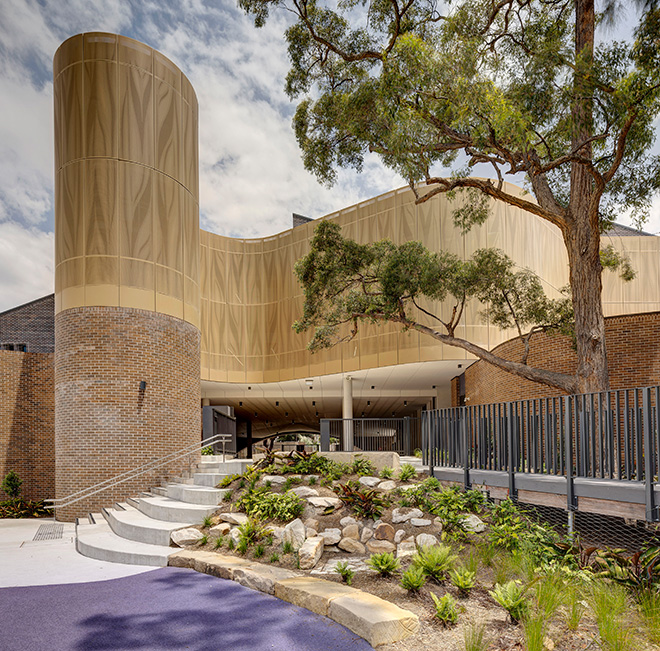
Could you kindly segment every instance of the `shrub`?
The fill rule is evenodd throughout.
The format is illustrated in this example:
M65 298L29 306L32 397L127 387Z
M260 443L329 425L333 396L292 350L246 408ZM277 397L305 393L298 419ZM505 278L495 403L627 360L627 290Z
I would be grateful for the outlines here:
M350 567L347 561L343 561L337 563L335 567L335 571L342 577L343 582L350 586L355 573Z
M415 467L410 464L403 464L400 469L398 476L399 481L405 482L410 480L416 477L417 473Z
M449 577L452 583L457 587L460 596L467 597L476 583L476 575L465 567L461 567L449 572Z
M375 474L376 469L372 462L367 459L361 458L363 457L356 456L353 461L351 465L351 469L353 473L362 476L366 476Z
M238 503L239 508L243 509L248 516L264 520L274 519L287 522L294 519L300 515L304 510L305 504L303 500L293 493L288 492L280 494L269 492L267 488L261 487L247 493L241 497Z
M394 555L390 552L385 552L374 554L365 562L368 566L379 574L384 577L389 577L400 569L400 561L394 557Z
M271 533L271 530L254 518L249 518L248 521L238 527L238 531L240 535L239 539L242 543L244 540L247 546L248 546L259 541Z
M496 584L494 590L489 592L490 596L501 606L508 612L512 622L517 623L524 617L528 610L528 605L525 599L526 590L520 586L519 582L514 581L510 581L504 584Z
M380 473L380 477L384 479L391 479L393 476L394 472L392 468L385 466L387 467L383 467Z
M52 509L45 506L43 500L36 501L19 498L14 498L0 503L0 518L29 518L52 517L53 513Z
M201 455L204 456L209 456L214 455L214 452L211 446L208 446L201 449Z
M314 475L313 475L308 478L308 484L311 485L315 485L317 482L317 477Z
M426 579L426 576L420 567L412 567L404 572L400 582L402 587L410 592L415 593L419 591L424 584Z
M2 490L12 499L16 499L20 496L22 481L14 470L10 470L4 478L2 484Z
M229 486L230 484L236 480L240 479L241 476L237 474L232 474L226 476L222 479L218 485L219 488L225 488Z
M420 448L416 448L413 452L413 455L417 458L422 458L422 451Z
M458 621L458 612L455 599L449 594L445 594L442 598L438 598L435 594L431 592L431 595L434 602L436 611L435 616L444 626L450 626L454 624Z
M357 482L352 481L345 484L340 484L335 489L339 499L355 513L362 518L379 518L389 503L388 499L381 493L373 489L368 489Z
M439 582L443 581L446 577L449 570L457 559L456 555L450 547L446 545L436 545L432 546L424 546L413 556L412 561L413 567L418 568L427 576L432 578Z

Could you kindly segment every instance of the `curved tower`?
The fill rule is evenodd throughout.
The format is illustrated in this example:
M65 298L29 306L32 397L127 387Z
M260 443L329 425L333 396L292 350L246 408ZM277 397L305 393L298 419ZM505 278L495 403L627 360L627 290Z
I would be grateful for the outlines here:
M197 100L192 85L170 60L142 43L115 34L85 33L66 40L54 57L55 147L55 303L56 497L62 497L200 440L199 238ZM153 484L157 476L150 474L57 512L59 519L69 519ZM159 472L176 471L178 461Z

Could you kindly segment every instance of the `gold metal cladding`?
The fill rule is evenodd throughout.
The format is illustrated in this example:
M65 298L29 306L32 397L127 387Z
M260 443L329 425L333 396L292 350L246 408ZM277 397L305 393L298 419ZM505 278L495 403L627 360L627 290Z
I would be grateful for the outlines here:
M56 312L80 306L116 306L146 309L182 318L199 328L198 105L192 85L170 60L146 45L118 35L103 33L85 33L72 37L62 44L54 56L56 275Z
M295 261L307 253L316 223L312 222L274 236L253 240L228 238L202 231L200 252L202 357L202 380L243 383L279 381L421 361L471 359L464 352L415 333L404 333L393 325L361 325L357 339L312 356L306 349L309 335L295 335L290 325L302 314L303 294L292 272ZM491 216L485 224L464 235L452 223L451 212L455 207L442 194L417 207L412 192L406 188L385 194L326 217L342 225L343 234L364 243L388 238L397 243L419 239L431 250L445 249L465 258L481 247L497 247L508 253L520 268L530 268L540 277L547 293L554 298L568 282L567 258L561 235L555 227L535 216L499 202L492 202ZM630 283L623 283L614 273L604 272L604 312L609 315L660 310L660 238L644 236L604 237L604 241L627 253L639 275ZM475 301L469 304L457 334L489 349L517 335L485 324L479 314L482 308ZM438 303L428 302L423 306L433 311L443 309ZM514 186L508 185L509 192L521 192Z

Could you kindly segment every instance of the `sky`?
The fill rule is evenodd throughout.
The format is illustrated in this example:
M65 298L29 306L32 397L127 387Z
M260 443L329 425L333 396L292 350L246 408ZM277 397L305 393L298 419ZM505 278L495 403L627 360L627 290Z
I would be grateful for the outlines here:
M87 31L105 31L126 35L150 45L170 58L184 72L195 88L199 102L200 178L200 226L226 236L257 237L273 234L291 227L292 212L316 218L406 184L400 176L382 166L376 157L368 158L362 172L340 171L337 183L331 189L321 185L303 167L291 125L295 106L282 91L289 64L283 34L286 25L276 12L261 30L231 0L0 0L0 311L53 292L53 159L52 58L59 44L71 35ZM660 232L660 204L658 200L646 230Z

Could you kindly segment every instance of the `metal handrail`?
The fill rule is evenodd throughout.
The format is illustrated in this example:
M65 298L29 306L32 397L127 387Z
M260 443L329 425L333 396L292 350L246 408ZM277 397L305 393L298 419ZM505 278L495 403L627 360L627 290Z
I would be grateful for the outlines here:
M65 507L122 483L166 465L175 460L184 457L215 443L222 443L223 449L223 463L225 459L225 444L231 440L231 435L225 434L217 434L198 443L188 446L158 459L153 460L135 468L61 498L51 498L43 501L50 503L52 509Z

